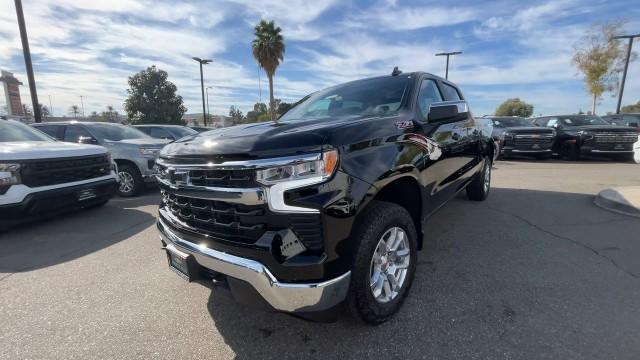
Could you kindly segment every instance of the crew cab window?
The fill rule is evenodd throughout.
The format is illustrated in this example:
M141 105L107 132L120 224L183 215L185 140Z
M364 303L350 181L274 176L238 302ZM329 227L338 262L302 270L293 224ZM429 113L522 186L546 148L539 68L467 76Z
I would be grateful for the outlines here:
M149 130L149 135L154 138L167 139L172 139L173 137L165 130L161 128L153 127Z
M41 131L45 133L53 138L58 140L62 140L62 135L61 137L63 127L62 126L54 125L44 125L42 126L37 126L36 128Z
M446 97L447 101L452 101L461 100L458 90L454 87L445 83L443 83L443 90L445 94L445 99Z
M63 141L68 142L79 142L80 138L80 137L87 138L93 138L90 133L80 126L71 125L66 127L64 136Z
M553 127L557 125L558 123L558 119L554 118L550 118L552 119L548 119L545 125L545 126L549 127Z
M443 101L442 97L438 89L436 84L434 80L428 79L424 79L421 84L418 97L418 106L422 115L425 120L428 116L429 109L431 104Z

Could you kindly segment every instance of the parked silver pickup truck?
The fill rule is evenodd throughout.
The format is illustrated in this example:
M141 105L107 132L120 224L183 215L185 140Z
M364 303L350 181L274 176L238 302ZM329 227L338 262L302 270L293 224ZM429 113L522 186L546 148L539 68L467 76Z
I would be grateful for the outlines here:
M36 128L61 141L77 143L102 145L108 149L118 167L119 181L118 195L127 197L134 196L142 190L146 184L155 182L154 171L155 161L161 148L172 141L161 139L155 139L134 128L118 124L102 122L81 122L72 121L68 122L62 122L33 124Z

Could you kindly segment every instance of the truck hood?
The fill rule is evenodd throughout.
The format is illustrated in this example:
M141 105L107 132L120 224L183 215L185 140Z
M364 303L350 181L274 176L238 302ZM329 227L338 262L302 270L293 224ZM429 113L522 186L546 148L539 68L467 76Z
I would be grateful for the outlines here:
M181 139L166 146L161 152L160 156L219 155L248 155L253 157L270 156L317 150L328 144L332 144L331 138L343 128L357 126L363 122L368 123L381 117L345 116L341 117L327 117L304 121L294 121L266 122L242 125L219 129Z
M122 143L131 145L142 146L156 147L160 148L171 142L171 140L150 138L151 139L143 138L138 139L128 139L117 141L111 141L107 140L106 143Z
M107 152L105 148L100 146L50 141L25 141L21 142L0 142L0 160L18 160L45 159L72 157L103 154Z

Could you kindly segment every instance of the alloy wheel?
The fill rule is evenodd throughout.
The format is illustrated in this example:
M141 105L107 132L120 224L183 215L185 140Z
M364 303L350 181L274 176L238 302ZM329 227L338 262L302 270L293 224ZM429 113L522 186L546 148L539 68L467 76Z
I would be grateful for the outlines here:
M400 292L405 282L408 272L410 261L410 248L408 236L402 228L398 227L393 227L385 232L380 239L375 250L371 261L370 272L370 287L375 299L381 303L386 303L396 298Z
M134 188L134 183L135 181L133 177L130 173L126 172L119 172L119 175L118 173L120 179L119 190L120 193L130 193Z

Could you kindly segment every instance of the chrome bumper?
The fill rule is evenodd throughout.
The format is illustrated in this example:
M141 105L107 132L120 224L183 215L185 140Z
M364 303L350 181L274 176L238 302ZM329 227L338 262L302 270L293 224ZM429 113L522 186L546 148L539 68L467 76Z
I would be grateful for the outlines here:
M342 302L346 297L350 281L350 271L336 278L318 283L283 283L278 281L264 265L257 261L240 257L205 247L182 239L169 229L160 218L157 223L161 239L167 244L167 249L183 256L192 255L199 265L214 271L249 283L264 299L268 303L277 310L288 312L312 312L326 310Z

